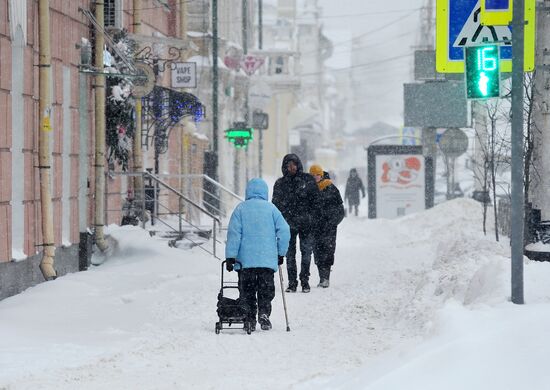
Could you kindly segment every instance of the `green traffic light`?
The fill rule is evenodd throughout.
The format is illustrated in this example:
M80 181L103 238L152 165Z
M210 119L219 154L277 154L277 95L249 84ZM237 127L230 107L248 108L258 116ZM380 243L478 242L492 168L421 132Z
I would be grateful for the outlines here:
M467 99L483 99L500 97L500 79L499 56L499 48L495 45L483 45L485 46L465 47L465 53L466 71L465 71L467 95Z
M247 148L249 142L253 140L253 136L254 128L232 128L225 130L225 138L235 146L235 148L239 149L243 148Z

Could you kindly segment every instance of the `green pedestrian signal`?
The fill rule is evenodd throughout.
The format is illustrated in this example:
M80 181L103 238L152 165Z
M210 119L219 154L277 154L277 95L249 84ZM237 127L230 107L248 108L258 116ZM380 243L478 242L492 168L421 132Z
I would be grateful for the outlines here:
M496 45L484 45L484 46L465 47L465 60L466 70L465 75L466 79L467 99L484 99L500 97L500 74L499 47Z
M240 122L234 122L234 128L229 129L225 130L225 137L237 148L247 148L249 142L253 140L253 135L254 129L246 126L246 123Z

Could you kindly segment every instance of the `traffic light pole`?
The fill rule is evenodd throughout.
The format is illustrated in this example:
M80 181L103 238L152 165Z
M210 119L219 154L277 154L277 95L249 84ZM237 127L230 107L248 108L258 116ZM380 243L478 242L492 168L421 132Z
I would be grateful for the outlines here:
M263 50L263 0L258 0L258 46L259 50ZM264 129L259 129L259 168L258 166L259 177L262 178L263 176L262 168L263 162L263 133Z
M218 91L219 87L218 70L218 61L217 63L218 55L218 0L212 0L212 58L212 70L213 74L212 87L212 138L213 160L214 180L218 180L218 134L219 130L218 125Z
M523 271L524 233L524 224L523 163L523 104L524 96L523 92L524 74L524 0L513 0L513 16L512 27L513 31L512 54L512 88L511 92L512 100L511 147L511 262L511 299L514 304L524 304Z

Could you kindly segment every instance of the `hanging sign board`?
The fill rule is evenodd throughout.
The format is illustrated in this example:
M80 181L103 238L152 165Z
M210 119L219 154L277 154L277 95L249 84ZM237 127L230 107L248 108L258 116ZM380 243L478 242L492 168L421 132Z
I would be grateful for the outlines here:
M196 75L196 62L185 62L183 63L175 63L172 69L172 88L196 88L197 84Z

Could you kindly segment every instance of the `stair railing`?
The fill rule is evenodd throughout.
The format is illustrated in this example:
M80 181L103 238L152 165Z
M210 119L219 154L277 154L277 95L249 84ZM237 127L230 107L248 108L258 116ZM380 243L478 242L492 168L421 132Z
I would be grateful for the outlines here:
M229 213L234 205L234 204L227 201L222 197L222 193L226 194L228 198L238 202L244 201L244 198L238 195L217 181L205 174L159 174L158 177L165 178L177 178L183 180L187 180L186 188L191 189L196 188L188 183L192 180L199 180L201 179L211 184L217 191L209 191L202 185L200 185L200 193L194 192L190 192L187 196L192 197L196 203L203 202L209 209L213 210L219 215L223 217L228 217ZM214 202L210 202L204 198L209 198L214 200Z
M221 259L217 254L217 244L223 244L217 237L217 231L222 229L222 223L219 217L215 215L197 202L174 188L154 174L147 172L136 173L126 172L115 172L111 171L106 174L111 177L116 175L132 177L141 176L144 184L147 178L153 186L153 197L146 195L145 184L142 186L139 198L134 199L141 205L142 212L146 212L148 202L152 202L153 210L151 217L152 224L158 222L169 229L172 233L177 233L180 239L185 239L198 246L205 251L218 259ZM185 235L183 229L183 222L201 232L207 232L204 228L194 223L193 219L187 216L182 212L184 203L189 208L199 213L199 224L200 222L200 216L204 216L211 220L212 226L212 251L208 250L198 243ZM177 197L178 201L178 211L171 210L168 206L159 201L158 196L161 189ZM177 215L178 219L178 227L176 228L161 218L158 217L162 215ZM143 228L145 229L146 218L141 218ZM110 211L108 207L105 207L106 212Z

